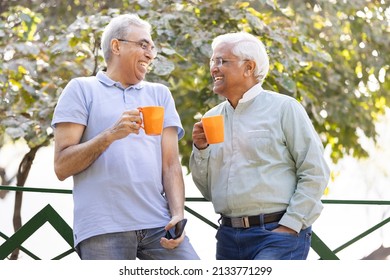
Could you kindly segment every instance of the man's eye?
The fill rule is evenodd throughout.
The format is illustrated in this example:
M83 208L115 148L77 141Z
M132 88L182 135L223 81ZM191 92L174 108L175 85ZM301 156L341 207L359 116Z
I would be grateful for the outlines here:
M143 49L147 49L148 48L148 44L146 43L141 43L141 48Z
M220 66L225 63L225 59L224 61L222 58L218 58L217 60L216 58L216 63L219 67Z

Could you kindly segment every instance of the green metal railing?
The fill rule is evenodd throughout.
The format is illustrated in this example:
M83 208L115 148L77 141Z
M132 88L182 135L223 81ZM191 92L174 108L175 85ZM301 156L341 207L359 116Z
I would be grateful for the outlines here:
M34 259L39 260L40 258L22 246L25 241L47 222L57 231L70 247L68 250L53 258L53 260L58 260L63 258L74 252L73 243L73 233L72 229L54 209L49 203L40 211L22 226L19 230L9 237L2 233L0 227L0 237L5 240L0 246L0 260L6 259L14 250L18 248L27 255ZM323 260L339 260L336 254L390 222L390 217L368 229L344 244L333 250L332 250L320 239L318 235L313 232L311 247L318 255ZM0 186L0 190L14 191L33 192L57 194L72 194L72 190L56 189L19 187L9 186ZM321 200L325 204L336 204L359 205L390 205L390 201L385 201L379 200L374 201L360 200ZM217 229L217 225L201 215L191 208L185 205L185 210L210 226ZM186 202L208 202L203 198L186 198Z

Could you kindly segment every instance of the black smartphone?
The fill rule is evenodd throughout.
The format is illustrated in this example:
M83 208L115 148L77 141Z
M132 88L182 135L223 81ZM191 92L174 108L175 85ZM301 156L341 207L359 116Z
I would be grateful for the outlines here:
M179 221L176 225L167 231L165 237L168 239L178 239L182 234L184 230L185 226L187 222L187 219L182 219L184 220Z

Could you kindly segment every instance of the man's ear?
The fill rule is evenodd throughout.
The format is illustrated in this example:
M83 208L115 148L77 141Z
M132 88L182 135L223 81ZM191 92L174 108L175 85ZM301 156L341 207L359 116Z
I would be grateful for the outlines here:
M116 39L112 39L111 42L111 47L113 54L119 54L120 49L120 45L118 40Z
M250 60L246 62L245 71L245 76L250 77L254 75L255 67L256 67L256 63L254 61Z

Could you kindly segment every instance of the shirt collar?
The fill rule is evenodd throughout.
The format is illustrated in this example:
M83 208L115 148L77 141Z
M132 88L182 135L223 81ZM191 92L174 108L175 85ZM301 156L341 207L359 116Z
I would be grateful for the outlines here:
M99 71L96 76L99 81L104 84L111 87L112 86L114 86L119 87L124 89L120 82L117 82L109 78L104 71ZM140 81L140 82L136 84L129 87L130 88L140 89L143 88L144 84L144 81Z
M262 87L260 83L257 83L245 93L244 93L243 97L239 100L239 103L244 103L251 100L256 97L256 96L260 94L261 91L263 91Z

